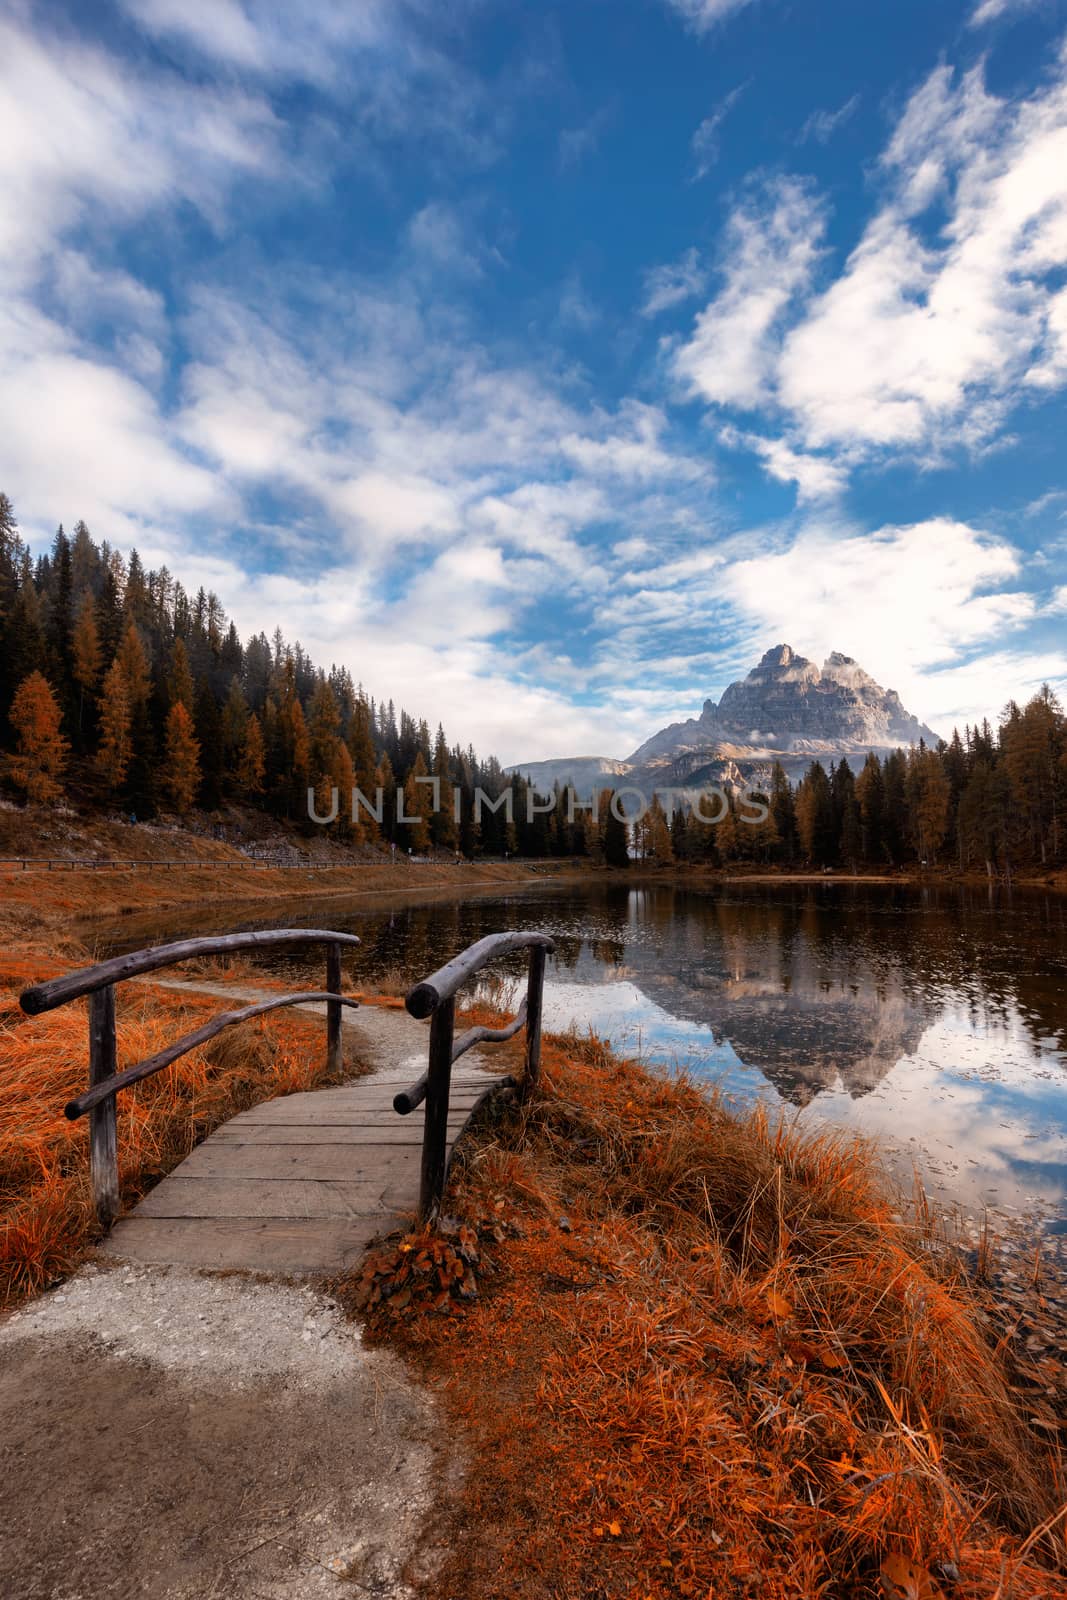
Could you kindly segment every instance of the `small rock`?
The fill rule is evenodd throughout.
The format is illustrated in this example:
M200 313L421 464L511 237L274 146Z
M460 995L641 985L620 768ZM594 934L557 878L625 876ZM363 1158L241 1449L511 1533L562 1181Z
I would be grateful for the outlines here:
M558 1226L561 1231L569 1234L572 1230L571 1222L567 1216L561 1216L558 1220Z

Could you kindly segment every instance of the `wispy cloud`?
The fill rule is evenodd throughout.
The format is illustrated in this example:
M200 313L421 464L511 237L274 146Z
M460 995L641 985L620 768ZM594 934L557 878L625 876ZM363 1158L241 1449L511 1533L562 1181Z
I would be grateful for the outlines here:
M780 369L780 396L809 446L837 445L870 451L893 446L933 452L956 442L978 446L995 436L1007 409L1029 386L1054 387L1065 378L1062 307L1048 295L1048 277L1067 265L1067 79L1062 56L1053 82L1013 107L987 92L979 68L956 82L948 67L938 68L911 99L882 160L894 192L867 227L843 271L786 341ZM919 232L918 221L933 203L947 207L948 219L934 239Z
M821 144L827 144L837 129L851 119L860 104L860 95L855 93L835 110L817 109L810 114L802 126L799 136L799 143L811 141Z
M689 248L678 261L647 269L644 280L645 296L640 313L646 317L651 317L682 303L702 292L708 282L708 272L696 248Z
M982 26L1008 14L1032 9L1040 0L980 0L969 20L971 25L975 27Z
M668 0L668 4L683 17L687 24L698 32L706 32L722 21L744 8L752 0Z
M794 449L783 438L773 438L739 430L728 425L720 432L721 441L729 448L749 450L760 458L768 475L782 483L793 483L796 487L798 504L830 500L843 492L847 482L847 469L845 464L824 455L807 454Z
M577 126L561 130L558 137L558 157L560 167L565 170L579 165L597 150L605 133L611 122L612 112L610 107L605 106L598 109L593 115Z
M702 120L692 137L691 148L694 159L694 182L707 176L719 158L721 149L720 128L748 84L740 84L729 92L711 114Z
M690 338L674 353L673 371L694 395L716 404L755 408L772 396L784 320L794 301L808 290L819 255L825 222L823 208L808 186L796 179L786 178L769 181L730 216L722 258L723 288L699 315Z

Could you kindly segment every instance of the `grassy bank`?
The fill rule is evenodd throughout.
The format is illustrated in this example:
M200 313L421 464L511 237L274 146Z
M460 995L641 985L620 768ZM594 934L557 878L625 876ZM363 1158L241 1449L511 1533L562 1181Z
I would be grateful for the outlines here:
M1067 1589L1061 1524L1054 1522L1066 1488L1055 1433L1033 1428L1018 1404L1013 1373L975 1294L925 1212L907 1221L867 1145L832 1134L797 1134L756 1113L737 1115L686 1082L669 1082L615 1059L596 1040L547 1043L544 1095L481 1133L452 1183L448 1248L418 1236L380 1254L340 1292L369 1318L373 1335L403 1349L433 1383L467 1447L470 1467L460 1508L445 1507L442 1536L452 1553L431 1594L472 1600L759 1596L761 1600L964 1597L970 1600L1049 1600Z
M97 1234L89 1181L88 1118L71 1123L61 1114L64 1103L86 1088L87 1002L77 1002L39 1018L24 1017L16 996L28 984L56 972L56 960L25 950L0 958L0 1307L8 1306L50 1284L76 1266ZM321 1020L283 1011L221 1035L120 1096L118 1152L123 1204L129 1205L184 1158L198 1141L234 1114L265 1098L317 1087L327 1082ZM117 991L119 1069L151 1055L220 1012L218 998L181 995L144 985L125 985ZM344 1073L349 1076L359 1069L349 1060Z

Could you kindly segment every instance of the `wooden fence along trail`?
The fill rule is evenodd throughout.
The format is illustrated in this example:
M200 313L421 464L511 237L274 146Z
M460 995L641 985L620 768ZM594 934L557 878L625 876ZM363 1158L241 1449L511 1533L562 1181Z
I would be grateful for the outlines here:
M430 1018L428 1070L413 1084L403 1063L339 1087L275 1098L241 1113L216 1130L126 1216L119 1219L116 1095L231 1026L286 1004L326 1010L328 1063L335 1072L341 1065L341 1009L358 1005L341 993L343 949L359 945L358 937L329 931L287 929L179 941L117 958L36 986L20 996L23 1010L33 1016L89 995L89 1089L65 1108L70 1119L89 1114L93 1193L101 1223L110 1228L109 1253L135 1260L283 1273L325 1273L343 1270L379 1234L414 1212L430 1223L437 1217L454 1143L481 1101L504 1088L525 1095L537 1081L540 1058L540 1021L545 962L553 941L539 932L509 932L483 938L409 992L406 1008L413 1019ZM144 1062L116 1072L114 985L186 959L286 944L323 945L326 951L326 990L266 999L219 1016ZM529 949L528 991L516 1018L502 1028L475 1027L454 1038L456 991L501 954ZM521 1081L454 1064L474 1046L510 1037L526 1028L525 1072ZM417 1046L426 1036L413 1028Z

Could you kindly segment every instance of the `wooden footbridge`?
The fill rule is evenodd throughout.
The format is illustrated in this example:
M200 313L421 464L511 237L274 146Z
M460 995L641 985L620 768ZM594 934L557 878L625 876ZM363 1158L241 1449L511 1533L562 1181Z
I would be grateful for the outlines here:
M225 1029L280 1007L297 1005L325 1012L327 1061L335 1076L341 1066L342 1010L358 1004L341 993L343 952L360 940L334 931L290 929L179 941L122 956L30 988L19 998L23 1010L33 1016L89 995L89 1089L64 1108L71 1119L89 1115L93 1193L110 1254L134 1260L290 1274L338 1272L356 1259L374 1237L415 1216L433 1223L440 1208L453 1146L482 1101L501 1091L526 1096L538 1081L544 968L553 941L537 932L505 932L480 940L410 991L405 1004L410 1017L430 1020L427 1070L413 1083L403 1061L339 1087L279 1097L242 1112L221 1126L123 1217L118 1179L116 1098L123 1089L152 1075ZM267 948L318 944L326 947L326 990L273 997L223 1014L146 1061L117 1072L114 985L188 959ZM456 992L495 959L521 949L529 950L528 990L514 1020L500 1028L475 1027L455 1037ZM520 1080L454 1064L474 1046L508 1038L526 1027L524 1072Z

